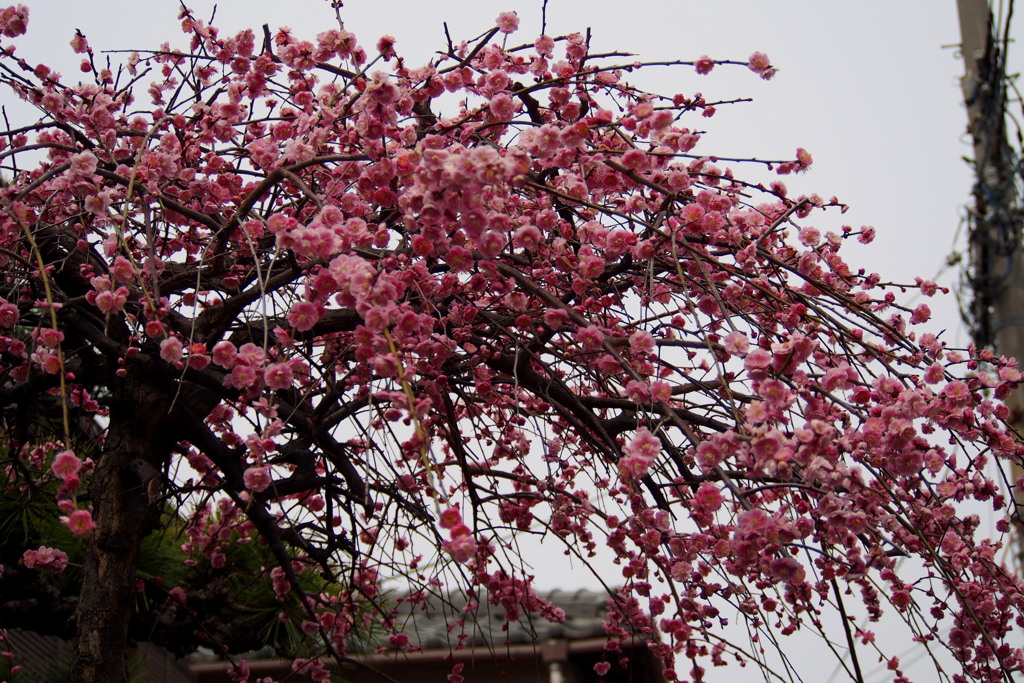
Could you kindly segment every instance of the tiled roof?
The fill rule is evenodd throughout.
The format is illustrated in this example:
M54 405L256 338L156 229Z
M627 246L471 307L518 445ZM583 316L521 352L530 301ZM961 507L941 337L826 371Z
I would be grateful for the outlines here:
M14 655L12 663L21 667L17 680L45 683L67 681L73 657L71 643L55 636L46 636L18 629L9 629L7 633L5 645ZM130 680L148 683L189 683L193 677L186 664L177 660L167 651L151 643L139 643L130 650L128 666Z
M504 607L490 604L483 595L476 610L466 613L467 599L463 595L443 599L439 596L431 596L421 603L403 602L396 625L410 637L411 643L424 649L444 649L457 647L461 641L464 647L513 645L545 642L554 638L575 640L605 636L602 620L607 610L606 594L587 590L568 591L555 590L541 597L564 611L566 617L562 623L552 623L538 615L522 614L517 621L508 622Z
M361 645L349 642L351 658L342 664L328 662L332 671L340 671L345 680L376 682L382 673L398 681L442 680L457 664L468 682L498 680L516 683L555 680L582 682L595 681L594 665L607 660L613 668L601 680L613 683L664 683L660 667L640 638L624 644L627 660L607 655L602 621L608 609L606 592L555 590L540 597L565 612L562 623L552 623L537 615L524 615L509 623L504 608L489 603L485 594L479 594L479 607L467 611L468 600L462 595L442 597L439 593L415 602L393 595L381 602L399 605L394 629L405 633L411 640L401 651L392 647L378 633ZM213 683L226 682L228 664L209 653L206 657L195 655L188 657L199 681ZM290 660L273 658L260 659L260 653L250 653L246 657L254 675L284 676L290 672Z

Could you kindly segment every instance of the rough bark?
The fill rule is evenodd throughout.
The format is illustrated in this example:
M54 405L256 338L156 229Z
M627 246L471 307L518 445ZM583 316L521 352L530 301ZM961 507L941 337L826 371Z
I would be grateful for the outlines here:
M163 462L168 457L172 444L165 437L169 424L170 399L160 390L136 376L130 375L118 383L111 407L108 438L89 487L96 527L92 532L83 571L83 583L76 613L77 635L71 681L85 683L118 683L127 681L125 652L128 628L132 616L136 567L141 542L159 509L160 480Z

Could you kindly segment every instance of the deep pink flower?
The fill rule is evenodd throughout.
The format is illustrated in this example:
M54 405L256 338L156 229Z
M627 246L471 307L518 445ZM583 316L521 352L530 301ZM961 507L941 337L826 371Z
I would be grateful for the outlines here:
M915 280L919 286L922 293L923 294L928 297L932 297L938 292L939 288L935 282L928 280L924 280L918 277Z
M378 53L387 61L396 56L395 46L396 40L392 35L383 35L378 40L376 46Z
M650 159L644 151L639 149L631 149L624 153L621 160L623 165L627 168L634 170L645 170L650 162Z
M49 374L56 374L60 372L62 368L61 360L61 356L56 353L52 353L44 348L40 348L33 354L33 358L43 370Z
M578 330L576 334L576 339L586 350L594 350L601 347L604 337L603 331L598 326L587 326Z
M605 264L604 259L594 254L587 256L581 256L578 263L577 272L584 278L591 280L598 278L604 272Z
M940 393L955 405L962 405L969 402L971 397L969 388L965 382L958 380L946 385Z
M916 324L928 321L931 317L931 310L927 305L922 303L915 308L910 319L910 324Z
M623 449L627 454L643 456L652 460L661 450L661 441L645 427L641 427L636 432L635 436L625 445Z
M693 496L693 502L696 507L707 512L713 512L721 507L724 501L724 497L721 491L717 486L710 482L703 482Z
M79 537L84 536L91 532L96 526L89 511L82 509L76 509L67 516L62 516L60 519L71 531L74 535Z
M71 450L65 450L57 454L52 462L51 469L57 477L66 481L68 477L75 475L79 472L82 466L82 462Z
M237 361L254 367L258 367L262 365L265 359L265 352L261 347L251 342L247 342L238 349Z
M403 633L396 634L392 634L388 639L391 646L399 649L403 649L407 647L410 641L409 636Z
M471 534L463 534L452 538L452 540L444 544L444 548L457 562L464 563L472 559L476 552L477 548L477 543Z
M84 202L85 209L97 216L104 216L112 203L112 199L110 190L103 190L98 193L87 196Z
M65 569L68 559L66 553L57 549L42 546L35 550L27 550L22 554L21 562L26 568L59 573Z
M270 389L279 390L290 388L294 380L294 375L289 363L276 363L268 366L264 371L264 380L266 384Z
M272 481L269 468L265 466L257 466L246 469L243 474L243 480L246 487L250 490L256 492L261 492L267 489L271 485Z
M452 526L449 530L450 534L452 538L456 538L460 536L467 536L471 534L470 528L465 524L460 522Z
M556 331L566 324L570 321L570 317L566 311L557 307L556 309L548 309L544 312L543 317L544 324L552 330Z
M257 380L257 369L251 366L242 363L238 363L232 369L232 371L224 380L226 386L242 389L247 389L253 387Z
M782 582L787 582L798 581L803 578L805 571L798 561L791 557L780 557L772 560L769 566L769 570L773 578Z
M703 206L695 202L685 205L680 213L680 216L685 223L694 223L698 221L703 217L705 212Z
M287 316L289 324L298 331L302 332L310 330L316 324L320 317L320 313L318 308L314 303L307 301L297 301L291 307Z
M813 248L820 243L821 235L820 231L810 226L801 228L799 235L800 242L805 246Z
M110 315L120 313L127 301L129 291L122 285L115 290L107 290L96 292L94 303L99 310L106 315Z
M492 96L488 104L488 107L493 117L501 121L508 121L512 119L516 112L517 104L506 92L499 92Z
M64 338L64 332L50 328L43 328L43 329L39 331L38 341L44 346L51 349L56 348Z
M189 354L187 360L188 366L196 370L201 370L205 368L210 364L211 360L210 356L206 352L205 344L199 343L194 343L189 348Z
M634 380L630 380L625 387L625 395L632 401L638 403L646 403L650 401L650 388L645 382Z
M626 443L623 449L624 456L618 462L621 477L627 479L638 479L646 475L655 458L661 449L661 441L645 427L640 427L632 439Z
M772 355L767 351L759 347L748 353L744 361L744 366L750 373L763 372L772 363Z
M727 352L733 355L742 357L746 355L749 349L749 340L746 334L734 330L724 337L724 346Z
M653 352L655 348L655 341L652 335L645 330L638 330L629 337L629 342L632 352L638 354L645 354Z
M754 52L750 57L748 61L748 68L758 74L762 74L771 66L770 61L767 55L761 52Z
M87 40L84 35L79 32L76 32L75 36L73 36L70 42L70 46L72 47L74 53L79 54L84 54L88 52L90 48Z
M0 9L0 33L5 36L11 38L22 35L26 32L29 15L29 9L23 5L18 5Z
M514 12L501 12L496 19L496 24L501 32L506 34L510 34L514 32L518 29L520 21L517 14Z
M91 152L84 152L74 155L70 158L71 168L72 172L79 176L90 176L96 171L98 163L97 157Z
M485 258L495 258L504 250L507 245L507 238L501 233L487 229L481 236L478 241L478 249Z
M650 390L651 400L660 403L664 403L670 401L672 396L672 385L667 382L659 380L650 383Z
M555 43L551 37L547 35L542 35L535 40L534 46L540 56L545 57L551 57L553 54Z
M800 164L802 170L810 166L813 162L813 157L805 148L797 148L796 153L797 162Z
M173 364L178 362L182 359L183 351L183 345L180 339L176 337L168 337L161 342L160 347L160 357L169 363Z
M441 512L439 525L440 524L441 528L451 529L462 523L461 513L458 508L450 507Z
M149 320L145 326L146 335L152 338L160 337L165 333L165 326L159 320Z
M234 366L237 355L237 350L234 344L225 340L216 343L213 348L213 362L225 368L230 368Z
M697 447L696 458L698 463L704 471L708 471L719 465L725 457L718 445L710 441L704 441Z
M944 367L938 363L932 363L925 371L923 375L924 381L929 384L935 384L941 381L944 377Z
M697 74L705 75L711 72L715 65L715 61L706 55L702 55L696 62L695 67Z
M904 611L912 604L912 599L908 590L904 589L900 589L893 592L891 599L892 604L900 611Z
M949 643L954 649L959 650L965 649L972 641L971 637L963 630L958 628L954 628L949 632L948 641Z
M18 308L14 305L1 298L0 299L0 328L7 328L16 324L20 316Z

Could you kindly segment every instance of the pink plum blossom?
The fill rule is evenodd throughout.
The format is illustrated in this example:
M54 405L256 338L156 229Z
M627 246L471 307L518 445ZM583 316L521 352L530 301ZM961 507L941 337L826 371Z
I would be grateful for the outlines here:
M21 563L27 568L56 573L60 573L66 568L68 561L67 554L60 550L44 546L40 546L37 550L27 550L22 554Z
M445 549L457 562L466 563L474 557L478 546L476 541L470 534L463 534L453 538L444 545Z
M0 328L8 328L16 324L19 318L18 307L1 298L0 299Z
M633 352L639 354L644 354L653 352L655 348L655 341L653 336L647 330L641 330L632 334L629 338L630 347Z
M291 387L294 380L294 375L289 363L276 363L268 366L264 369L264 380L267 386L274 390L283 390Z
M96 170L98 161L95 155L90 152L77 153L70 158L71 169L74 174L81 176L91 176Z
M661 441L645 427L641 427L623 448L623 456L619 462L620 474L626 479L638 479L646 475L655 458L661 449Z
M213 362L225 368L231 368L234 364L237 357L237 349L234 344L229 341L223 340L218 342L214 346L212 356Z
M576 340L583 345L584 349L591 350L600 348L604 338L604 334L598 326L587 326L578 330L576 334Z
M376 46L378 52L386 61L396 56L395 49L396 39L390 35L383 35L378 40Z
M287 318L290 325L298 331L303 332L311 330L319 319L320 315L318 307L310 301L299 301L294 303L289 311Z
M55 475L61 479L66 480L79 472L82 466L82 462L71 450L64 450L55 455L51 468Z
M553 54L555 44L553 39L549 36L543 35L536 39L534 46L538 53L543 57L551 57Z
M462 523L461 514L457 508L447 508L440 514L440 524L441 528L450 529Z
M761 52L753 52L749 58L748 63L749 70L762 75L771 65L770 61L767 55Z
M61 517L61 521L68 527L74 535L80 537L89 534L96 526L89 511L82 509L75 509L68 516Z
M928 305L922 303L915 308L910 319L911 324L919 324L928 321L931 317L931 311Z
M27 29L29 14L29 9L24 5L12 6L0 9L0 33L6 37L13 38L24 34Z
M730 354L742 357L748 353L749 347L749 340L745 333L734 331L726 335L724 339L724 347Z
M516 12L501 12L496 19L496 24L501 32L506 34L510 34L516 31L519 26L519 18Z
M710 73L715 65L715 61L706 55L702 55L695 63L695 68L698 74L705 75Z
M183 356L184 347L182 341L176 337L171 336L163 340L160 345L160 357L167 362L172 364L180 362Z
M270 487L272 480L269 468L265 466L254 466L246 469L243 474L243 478L246 488L254 492L261 492Z
M721 507L725 499L719 487L709 482L703 482L694 495L693 500L695 506L707 512L713 512Z

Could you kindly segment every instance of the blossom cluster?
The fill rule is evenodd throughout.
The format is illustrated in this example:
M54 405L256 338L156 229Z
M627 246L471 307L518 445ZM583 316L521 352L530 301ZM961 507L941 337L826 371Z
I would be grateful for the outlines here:
M541 534L585 563L602 554L616 563L607 622L609 658L634 634L648 639L672 681L733 660L763 666L764 631L788 634L826 623L828 608L856 599L870 620L891 613L924 648L950 632L951 667L976 680L996 680L1024 671L1012 634L1024 623L1024 586L998 560L1011 514L1007 496L984 472L1021 461L1001 400L1022 380L1013 362L981 348L953 349L928 329L929 304L901 305L899 289L937 296L940 286L925 280L896 287L845 262L847 241L871 242L874 228L810 226L839 200L790 193L780 176L809 169L813 158L803 147L747 182L710 152L705 129L718 104L697 93L649 93L626 80L645 64L591 54L586 35L547 36L512 46L519 16L503 12L485 39L455 45L418 68L401 58L388 35L369 51L341 27L305 40L281 28L260 48L251 29L229 37L182 8L188 47L133 54L119 72L87 66L93 82L72 84L0 45L1 83L41 111L38 123L0 132L0 156L12 178L0 188L0 387L12 407L0 413L12 492L56 491L54 515L103 561L120 562L97 538L114 525L141 544L142 528L117 512L128 503L154 520L176 507L189 566L229 567L232 547L262 543L277 562L254 575L300 636L342 657L360 630L385 629L394 648L411 646L382 588L402 581L408 604L457 587L515 617L564 617L536 594L515 540ZM767 80L776 72L767 56L755 52L746 62L700 58L689 65L702 75L737 63ZM23 567L60 571L63 551L43 547L23 554ZM24 32L29 11L19 6L0 11L0 33L11 39ZM718 620L740 620L757 642L727 642L713 629ZM868 657L887 649L864 626L848 644ZM997 510L999 535L985 536L969 502ZM295 670L325 676L324 659L300 656ZM918 578L898 574L897 557L917 557ZM196 596L181 586L167 607L193 606ZM76 35L71 49L90 55L86 38ZM39 412L15 410L38 398Z
M35 550L26 550L22 557L22 562L26 568L57 573L63 572L67 565L68 557L63 551L56 549L43 546Z

